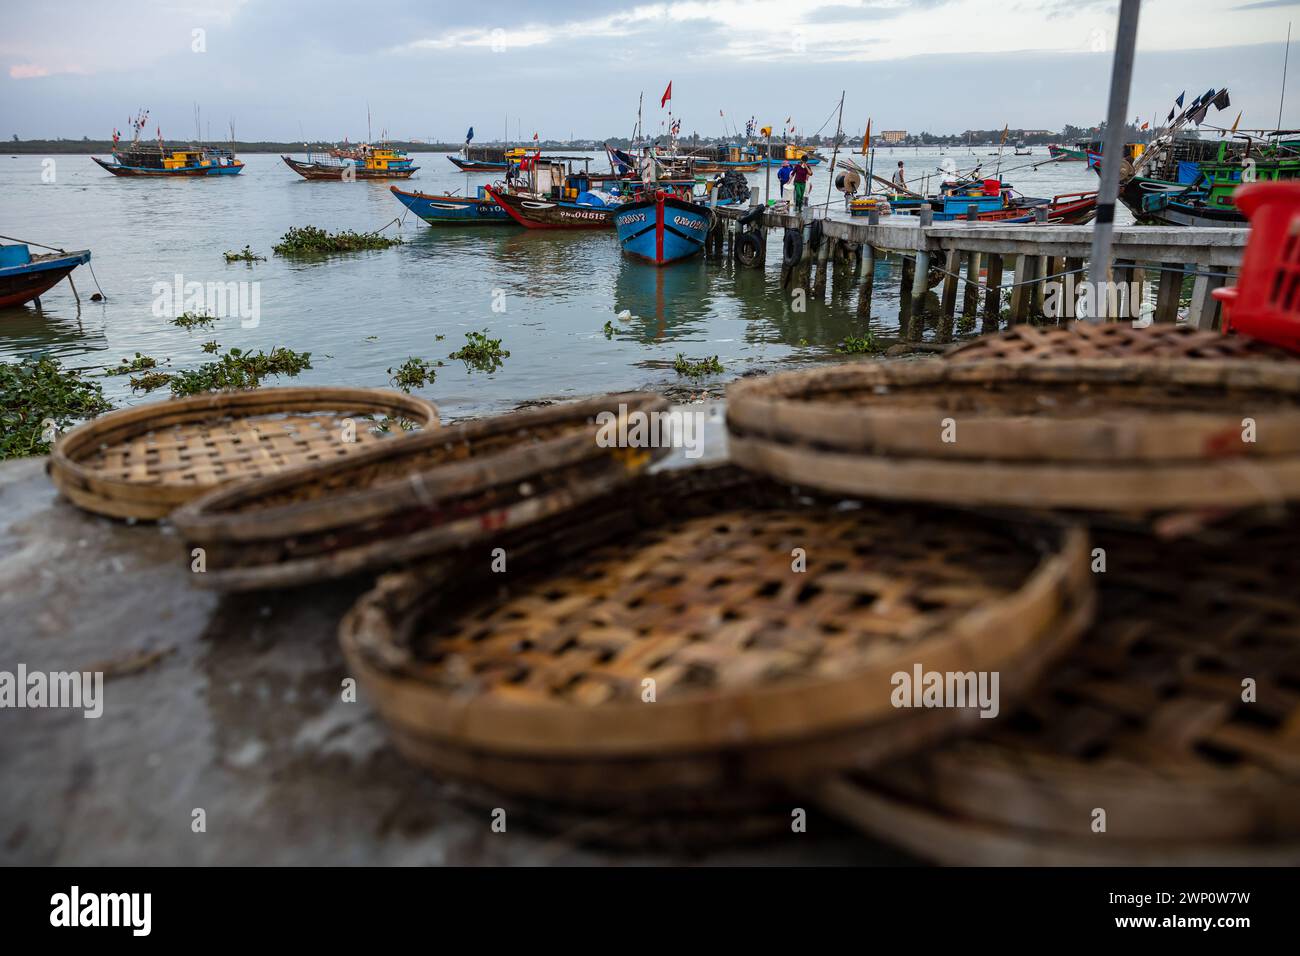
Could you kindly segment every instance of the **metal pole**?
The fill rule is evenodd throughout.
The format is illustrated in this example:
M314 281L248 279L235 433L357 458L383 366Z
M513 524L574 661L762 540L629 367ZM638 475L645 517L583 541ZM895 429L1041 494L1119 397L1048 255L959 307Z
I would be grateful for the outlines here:
M1284 65L1282 77L1282 84L1279 103L1279 111L1277 125L1277 129L1282 129L1282 119L1287 69L1289 61L1289 49L1291 33L1291 23L1289 20L1287 31L1286 51L1284 57Z
M766 140L764 163L765 177L764 206L770 205L770 189L771 167L770 145L771 141L771 135L769 130Z
M828 188L826 204L829 212L829 205L834 184L836 160L837 160L839 143L842 130L842 118L845 95L846 91L842 91L841 99L839 105L839 118L837 121L837 128L832 160L831 166L828 175Z
M1136 37L1141 0L1121 0L1112 70L1106 133L1104 138L1099 191L1089 267L1089 279L1092 283L1094 304L1106 300L1098 283L1111 281L1111 255L1115 208L1122 162ZM1102 321L1101 308L1094 307L1087 319L1094 323Z

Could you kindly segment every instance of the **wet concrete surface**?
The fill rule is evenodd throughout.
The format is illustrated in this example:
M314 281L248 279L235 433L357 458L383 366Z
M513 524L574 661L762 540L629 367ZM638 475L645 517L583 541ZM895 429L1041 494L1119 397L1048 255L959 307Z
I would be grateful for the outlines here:
M487 799L408 764L392 749L362 690L355 704L341 699L345 667L336 639L336 623L371 580L364 578L307 589L225 597L192 587L188 556L168 525L130 524L84 513L56 494L42 458L0 463L0 671L105 671L103 716L89 720L77 709L0 709L0 864L20 864L378 864L823 864L908 862L808 807L808 833L792 833L786 825L764 839L716 846L620 849L589 845L578 838L585 821L554 818L508 798ZM707 459L721 456L721 423L710 426ZM507 832L492 832L490 803L507 810ZM194 832L195 811L202 809L207 831Z

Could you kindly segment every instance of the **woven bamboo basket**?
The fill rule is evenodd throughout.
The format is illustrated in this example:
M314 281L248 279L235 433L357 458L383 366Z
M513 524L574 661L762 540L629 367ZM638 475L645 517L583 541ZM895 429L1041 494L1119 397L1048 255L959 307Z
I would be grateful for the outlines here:
M66 432L55 444L47 468L54 483L71 502L87 510L117 518L160 519L188 501L229 482L277 474L301 465L318 463L349 455L404 434L397 421L428 429L439 425L437 408L425 400L393 391L369 389L291 387L215 393L149 404L108 413ZM391 430L381 430L372 419L394 419Z
M1013 362L1021 361L1114 359L1298 361L1300 356L1256 339L1165 323L1134 328L1131 323L1103 323L1077 322L1069 325L1040 327L1029 324L1019 324L1007 330L975 338L952 347L942 356L946 361L969 362L990 361Z
M1266 505L1300 496L1300 364L1271 362L1100 359L1096 361L859 363L743 381L728 387L730 447L734 462L771 477L836 493L964 504L1133 511ZM1246 441L1248 418L1255 426Z
M972 709L902 709L891 704L892 676L917 664L936 670L997 670L1004 695L1021 694L1083 629L1092 604L1084 532L1078 527L1025 523L930 508L866 508L794 497L788 489L754 480L729 467L650 475L586 507L530 529L508 547L509 576L448 564L387 576L348 613L339 630L345 656L406 756L440 773L521 795L591 806L640 800L666 806L685 793L760 791L837 767L869 765L983 722ZM795 570L796 548L805 549L806 571Z
M936 860L956 864L1167 864L1234 865L1300 863L1300 598L1294 584L1300 576L1300 522L1293 518L1279 525L1218 532L1201 540L1158 541L1114 532L1097 539L1107 554L1107 570L1099 578L1097 623L1025 704L980 739L963 740L868 775L840 775L818 786L820 802L868 831ZM1092 832L1096 809L1105 810L1105 832ZM1255 682L1255 702L1244 701L1246 679Z
M628 393L545 407L428 431L316 467L245 482L209 493L171 515L189 548L204 548L207 571L193 579L201 586L229 591L298 585L403 563L442 552L462 549L518 527L570 509L621 484L669 448L601 447L597 418L659 414L669 407L663 398L643 393Z

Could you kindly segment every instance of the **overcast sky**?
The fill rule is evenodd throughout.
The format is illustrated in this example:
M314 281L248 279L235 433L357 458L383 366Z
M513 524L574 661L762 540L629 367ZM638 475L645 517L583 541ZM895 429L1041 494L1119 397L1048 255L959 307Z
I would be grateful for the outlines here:
M0 138L105 137L142 106L171 138L193 137L195 102L218 139L232 118L238 139L362 139L370 104L376 135L458 141L472 124L479 140L501 137L508 115L510 134L556 139L630 134L639 91L646 94L646 128L654 132L665 117L658 100L671 79L674 109L685 134L722 135L725 122L781 123L790 114L803 132L834 132L833 107L846 88L845 128L859 132L871 116L874 128L942 132L1010 126L1057 129L1065 122L1088 126L1104 117L1117 4L1112 0L712 0L620 5L604 0L445 2L438 0L0 0ZM1276 124L1287 24L1300 18L1300 0L1144 0L1131 116L1165 115L1174 95L1227 86L1233 98L1225 126L1243 109L1242 127ZM1300 127L1300 89L1291 81L1282 125Z

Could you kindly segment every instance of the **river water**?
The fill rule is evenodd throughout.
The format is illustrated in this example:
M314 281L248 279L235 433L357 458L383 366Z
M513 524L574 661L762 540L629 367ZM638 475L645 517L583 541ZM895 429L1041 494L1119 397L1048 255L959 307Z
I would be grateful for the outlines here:
M312 353L313 368L292 379L268 380L267 384L387 386L391 370L410 356L446 363L419 393L438 403L446 420L504 411L527 401L553 400L618 390L652 388L683 397L753 370L837 359L836 344L864 329L855 312L856 294L840 287L796 312L779 288L779 235L773 235L768 268L760 273L697 258L661 270L623 257L612 231L557 233L503 227L431 227L411 215L386 230L404 237L401 247L303 261L275 256L270 248L290 226L314 225L330 230L376 230L406 213L383 182L306 182L275 155L243 155L247 167L240 176L178 181L117 179L83 156L17 156L0 158L0 234L64 248L92 250L94 276L83 266L73 276L82 299L79 309L66 282L45 295L41 312L32 306L0 310L0 362L46 352L79 369L110 366L139 352L179 370L212 359L200 347L207 341L248 350L283 346ZM231 314L211 328L185 331L155 313L159 282L173 288L179 282L256 282L257 323ZM1044 197L1095 187L1095 176L1080 163L1027 166L1047 158L1041 147L1031 157L1003 156L1004 178L1024 193ZM472 189L491 177L459 173L443 153L417 154L420 169L404 188L431 192ZM892 257L878 263L870 330L885 337L898 334L898 260ZM497 372L471 372L449 357L471 331L486 330L511 354ZM875 172L888 176L901 157L911 181L942 161L938 148L878 150ZM694 360L717 354L726 372L698 383L679 377L671 367L678 353ZM132 394L125 376L102 378L106 395L118 406L156 399L168 393ZM946 150L961 168L995 162L988 148ZM266 262L226 264L222 252L250 245ZM816 202L826 201L827 163L814 173L811 191ZM107 298L91 303L96 278ZM762 171L748 176L752 185L765 186Z

